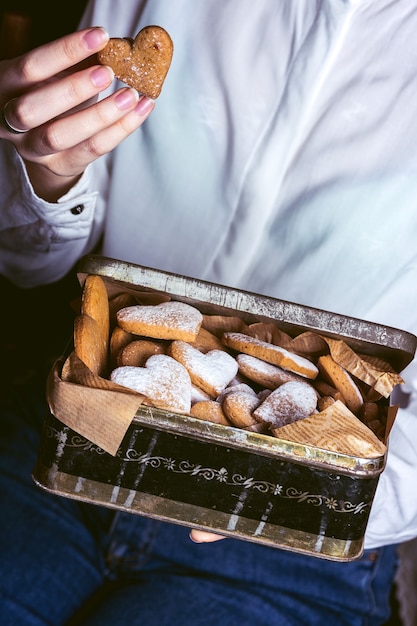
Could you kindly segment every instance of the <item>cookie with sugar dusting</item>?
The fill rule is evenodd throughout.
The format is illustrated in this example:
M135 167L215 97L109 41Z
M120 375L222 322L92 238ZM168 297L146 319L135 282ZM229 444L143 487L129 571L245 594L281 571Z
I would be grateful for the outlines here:
M156 339L173 340L182 340L187 342L191 342L195 340L202 324L203 316L195 307L179 301L171 301L161 303L157 305L134 305L120 309L117 313L117 324L124 330L132 334Z
M319 371L315 364L310 361L306 358L291 352L283 348L242 333L227 332L223 334L223 341L225 345L235 350L258 358L272 364L300 375L309 379L314 379L318 376Z
M115 369L111 372L110 378L114 383L133 390L143 395L155 406L162 409L183 413L189 413L191 406L191 381L186 368L170 356L163 354L155 354L148 359L144 367L122 366Z
M265 388L272 390L284 383L293 380L303 380L302 376L272 364L253 356L242 353L236 356L240 373L250 380Z
M236 360L229 354L222 350L212 350L206 353L201 352L186 342L182 341L173 341L170 345L168 351L171 356L183 365L189 373L192 383L206 392L210 397L215 398L222 392L236 375L238 370L238 366Z
M252 416L259 422L267 423L271 428L278 428L307 417L315 412L317 405L318 396L314 388L307 382L290 381L282 385L270 393L260 405L253 411Z
M233 425L240 428L246 428L251 427L257 424L257 420L252 415L253 411L259 406L261 402L255 392L248 392L237 389L225 395L222 404L223 411Z

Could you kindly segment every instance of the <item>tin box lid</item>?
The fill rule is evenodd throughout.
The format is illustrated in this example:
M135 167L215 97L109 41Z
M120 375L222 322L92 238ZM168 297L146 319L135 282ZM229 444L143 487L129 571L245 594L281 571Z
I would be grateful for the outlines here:
M417 337L411 333L400 329L332 312L221 285L181 275L97 255L87 255L81 259L78 268L78 277L82 284L87 274L97 274L108 280L132 289L147 290L166 294L177 300L197 306L203 314L230 315L237 315L249 324L257 322L275 322L284 331L293 336L308 330L336 339L342 339L354 350L387 360L400 372L413 360L417 347Z

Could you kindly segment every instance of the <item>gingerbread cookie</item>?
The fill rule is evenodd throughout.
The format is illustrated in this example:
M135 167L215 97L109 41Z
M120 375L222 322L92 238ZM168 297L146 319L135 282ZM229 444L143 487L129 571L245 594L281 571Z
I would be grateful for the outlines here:
M107 367L107 353L108 355L107 345L103 338L102 330L96 320L85 314L79 314L74 321L74 351L77 356L89 369L94 374L101 376L105 375Z
M255 392L249 392L238 390L227 394L224 398L222 405L224 413L233 425L240 428L246 428L254 426L259 422L252 416L253 411L260 405L260 400Z
M199 332L203 317L201 313L194 307L185 303L177 301L170 301L161 303L157 305L136 305L120 309L117 313L117 323L123 330L136 335L158 339L173 340L180 340L191 342L195 340Z
M149 357L155 354L165 354L165 347L163 343L144 339L138 339L129 342L121 349L117 357L117 365L119 366L130 365L140 367L144 366Z
M282 385L270 393L262 403L253 412L253 416L257 421L266 423L272 428L277 428L310 416L316 409L318 396L314 388L307 382L290 381Z
M171 63L173 52L173 42L166 30L159 26L151 25L142 29L134 38L111 38L103 50L98 53L98 60L100 64L107 65L113 69L116 78L150 98L155 99L159 96Z
M357 414L360 412L363 402L362 394L357 386L348 372L333 359L331 355L319 356L318 363L320 370L328 379L335 388L342 394L345 404L353 413Z
M315 364L310 361L306 358L291 352L285 349L270 343L262 341L254 337L240 333L226 332L223 336L223 342L229 347L235 350L258 358L272 364L300 375L306 378L313 379L317 377L319 371Z
M108 296L105 284L102 278L97 275L88 275L85 280L82 296L81 307L81 314L85 314L93 319L97 322L103 340L108 348L110 337L110 312Z
M201 352L188 343L183 341L173 341L169 347L168 352L173 358L182 363L189 373L192 383L210 395L210 397L215 398L221 393L235 376L238 370L238 366L236 361L231 355L224 351L220 350L212 350L206 353Z
M119 364L117 362L118 356L123 348L136 338L135 336L125 331L121 327L116 326L113 330L110 339L110 366L112 370Z
M224 413L221 405L217 402L213 400L207 400L198 402L192 406L190 413L195 418L209 421L214 423L231 426L231 425Z
M275 389L282 384L291 380L303 380L301 376L250 355L242 353L236 356L240 373L247 378L257 384L270 390Z
M119 367L112 371L110 378L115 383L133 390L143 395L155 406L162 409L183 413L189 413L191 406L191 382L187 370L173 358L164 354L156 354L149 358L144 367L126 366Z

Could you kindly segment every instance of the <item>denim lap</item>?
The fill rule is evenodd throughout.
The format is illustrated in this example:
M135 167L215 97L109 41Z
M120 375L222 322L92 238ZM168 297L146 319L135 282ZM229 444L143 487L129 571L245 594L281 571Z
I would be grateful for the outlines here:
M84 618L83 624L90 626L114 626L118 624L162 626L260 625L309 626L328 624L359 626L382 624L387 617L390 589L395 568L395 548L391 547L365 554L362 559L346 564L301 555L248 542L228 539L208 545L191 543L187 528L86 504L44 492L32 482L31 475L39 442L39 433L46 408L42 387L21 392L0 407L0 421L3 435L0 441L0 623L4 626L62 626L95 594L104 588L98 603Z

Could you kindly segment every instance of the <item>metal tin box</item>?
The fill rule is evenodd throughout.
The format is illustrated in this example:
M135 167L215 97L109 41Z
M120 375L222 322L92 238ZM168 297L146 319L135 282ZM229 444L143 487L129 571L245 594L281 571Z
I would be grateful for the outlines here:
M46 420L37 462L33 472L34 481L39 487L59 495L187 526L217 532L224 535L340 561L348 561L359 557L363 550L364 535L376 487L385 463L385 456L369 459L334 453L312 446L293 444L268 435L259 434L141 405L137 411L116 454L111 455L51 415ZM240 316L246 323L273 321L283 330L294 336L308 329L325 336L344 340L352 349L388 360L399 372L413 359L417 343L416 336L400 330L210 283L102 257L91 255L82 260L79 269L80 283L88 273L100 275L109 284L159 292L194 306L205 314Z

